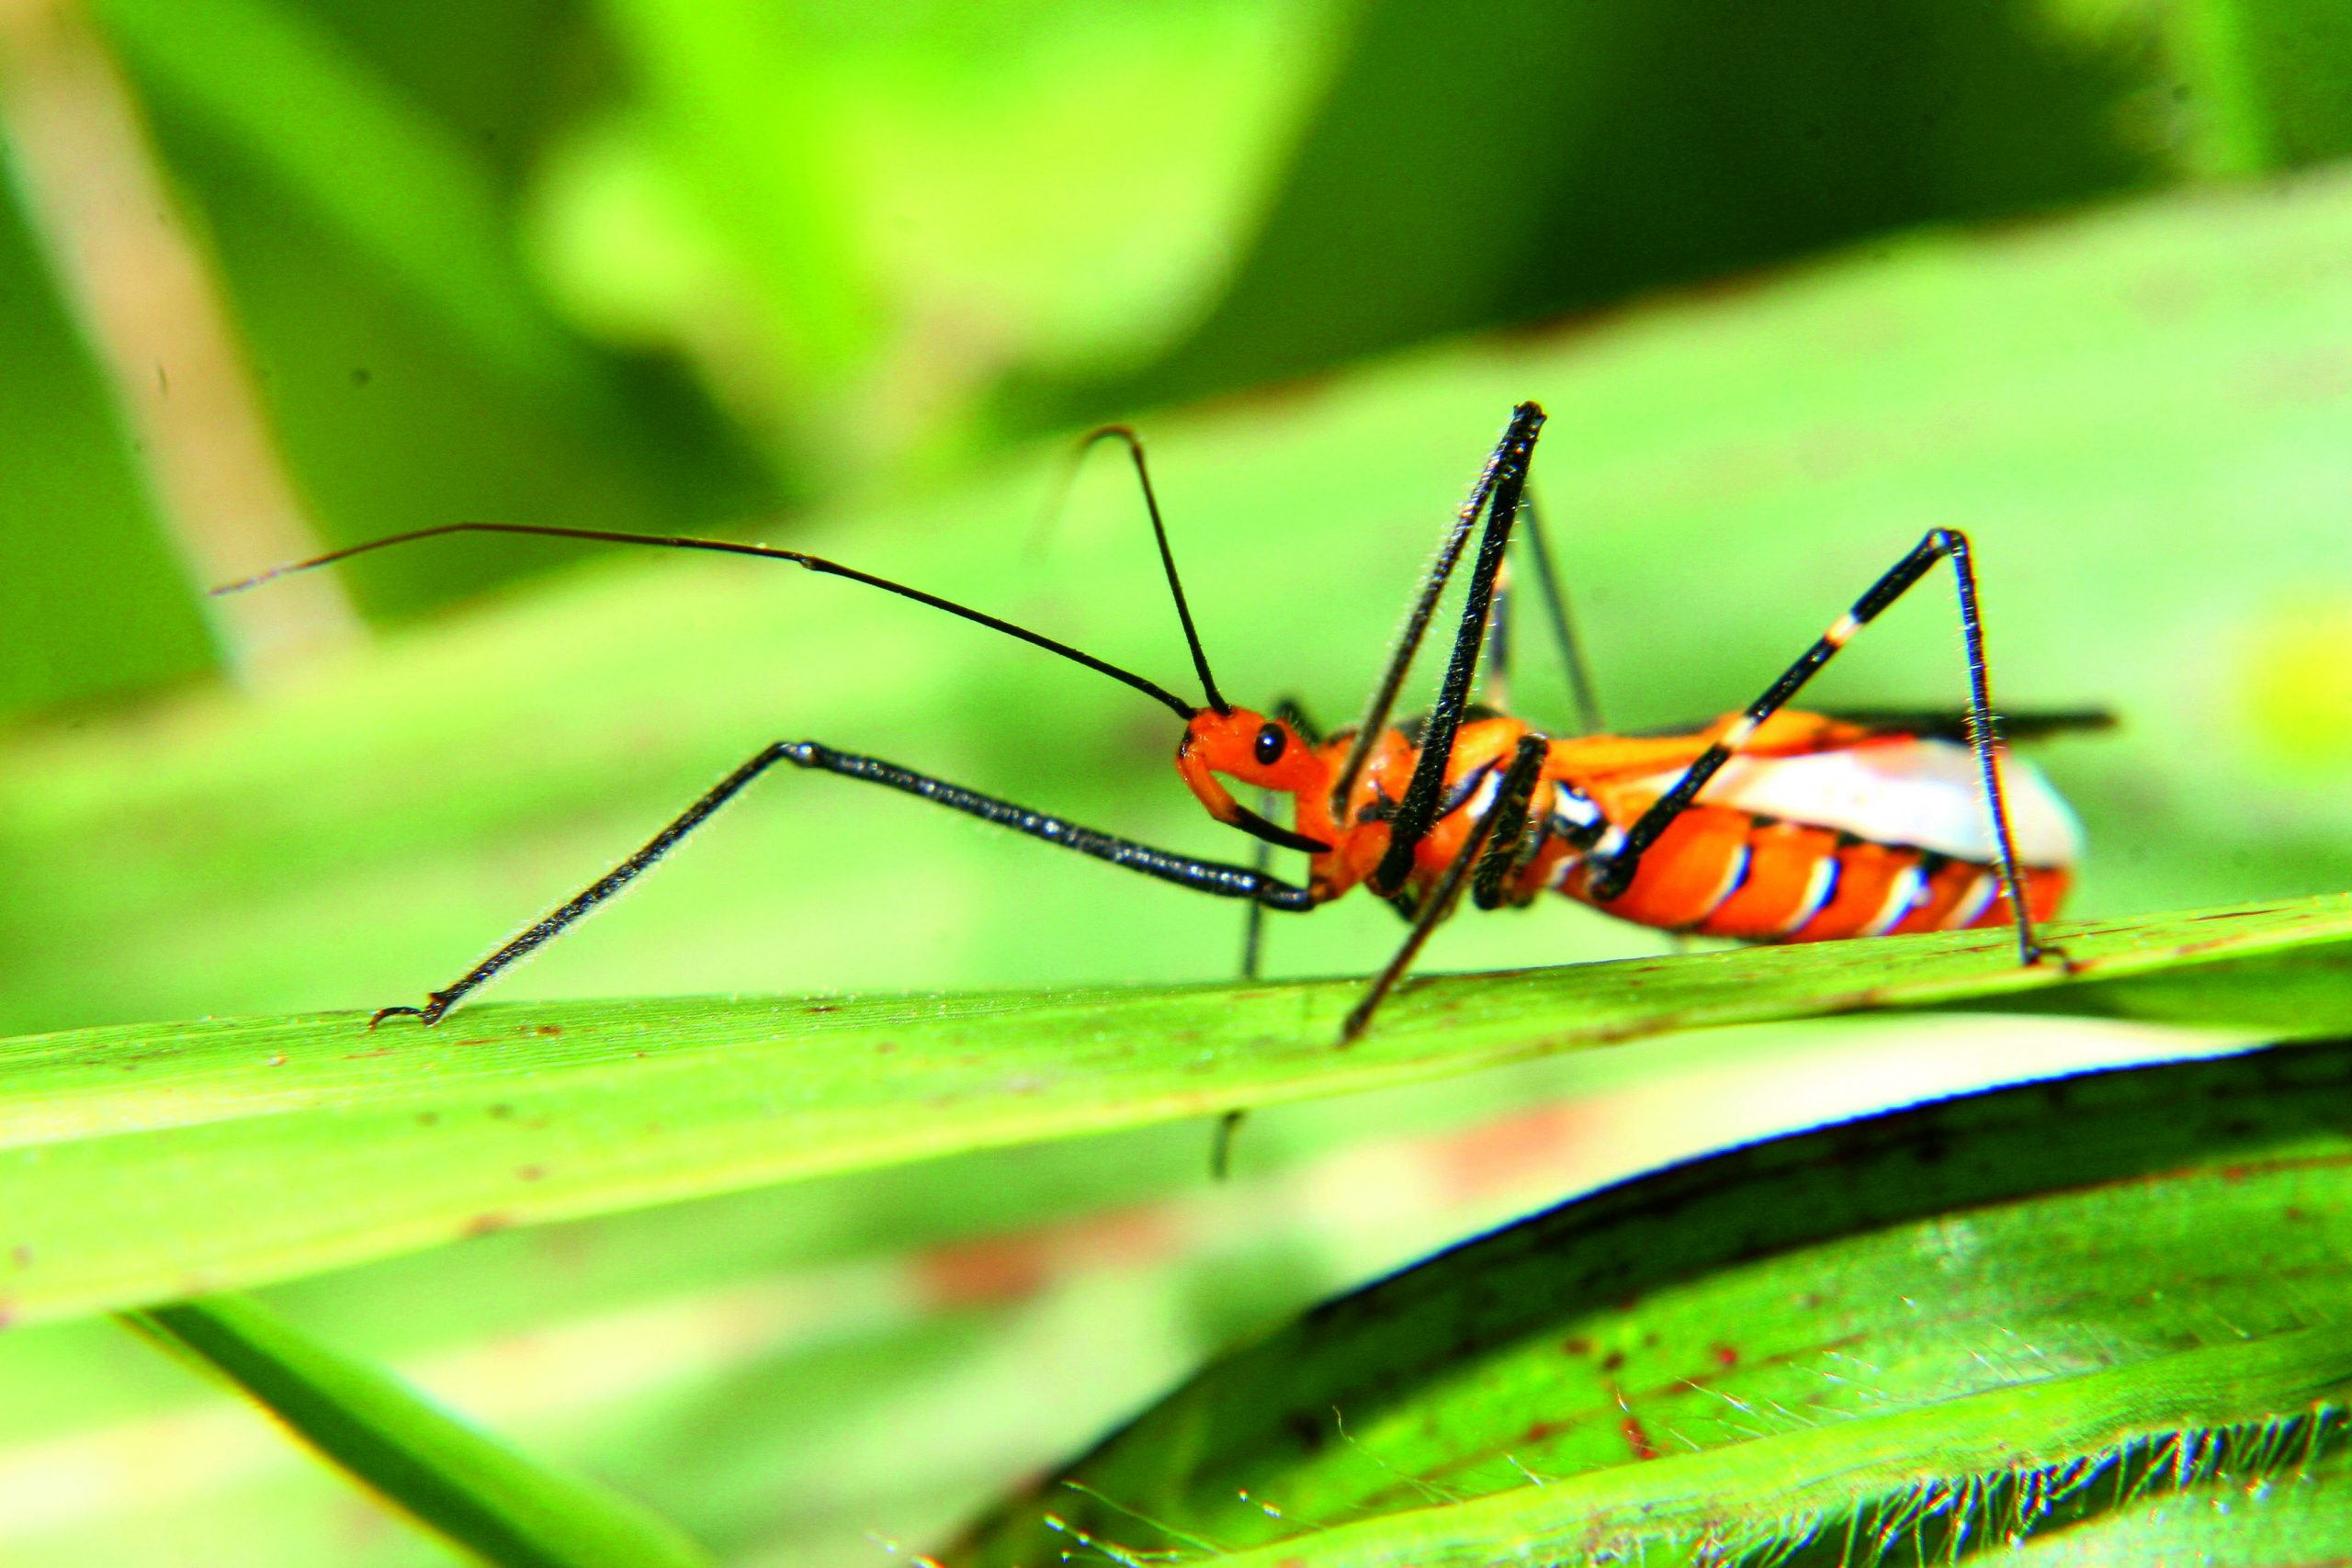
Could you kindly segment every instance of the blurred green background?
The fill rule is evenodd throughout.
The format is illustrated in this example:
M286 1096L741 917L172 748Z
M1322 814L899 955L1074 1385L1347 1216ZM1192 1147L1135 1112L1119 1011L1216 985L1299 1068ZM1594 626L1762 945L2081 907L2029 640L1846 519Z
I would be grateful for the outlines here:
M1220 681L1242 701L1295 692L1333 723L1359 704L1419 565L1513 400L1553 412L1536 469L1615 723L1667 724L1737 705L1926 526L1968 527L1981 551L1996 693L2011 705L2111 705L2126 728L2048 751L2095 844L2077 908L2101 916L2352 886L2352 19L2326 0L2001 0L2001 4L1246 0L1015 1L560 0L4 0L0 52L0 1030L406 1001L583 882L761 743L806 733L1190 851L1238 853L1167 776L1168 716L1085 672L850 586L751 566L502 541L425 546L230 602L200 589L303 551L464 517L752 536L817 548L1009 615L1178 685L1185 667L1129 484L1107 462L1084 472L1049 543L1040 532L1076 431L1114 417L1143 427ZM330 1337L400 1358L451 1399L636 1489L738 1561L876 1560L870 1533L918 1540L1249 1324L1559 1188L1560 1125L1504 1181L1430 1177L1476 1145L1406 1137L1498 1114L1537 1080L1265 1122L1232 1194L1160 1201L1201 1174L1195 1136L1005 1156L490 1241L276 1293ZM1234 911L830 780L769 784L623 903L501 985L502 998L971 986L1218 976L1238 948ZM440 1556L101 1325L0 1337L0 1553L13 1562L440 1562ZM1941 706L1962 693L1949 609L1936 593L1893 615L1824 682L1830 701ZM1431 961L1477 967L1656 950L1662 939L1565 907L1449 928ZM1272 933L1276 972L1362 972L1396 933L1386 910L1341 906ZM1517 701L1564 723L1562 687L1531 638ZM1012 1419L1008 1390L1052 1386L1052 1418ZM1394 1222L1398 1191L1429 1193L1426 1225Z

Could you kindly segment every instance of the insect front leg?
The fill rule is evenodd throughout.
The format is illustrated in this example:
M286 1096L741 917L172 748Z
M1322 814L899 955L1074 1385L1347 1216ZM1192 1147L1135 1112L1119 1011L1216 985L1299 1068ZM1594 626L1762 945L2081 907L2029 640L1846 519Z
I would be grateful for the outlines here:
M615 896L762 774L781 762L883 784L1057 846L1202 892L1249 900L1263 907L1294 911L1314 907L1312 892L1272 877L1261 869L1198 859L1117 837L871 757L841 751L812 740L773 743L753 755L626 860L526 931L491 953L446 988L430 993L423 1005L380 1009L369 1021L371 1030L389 1017L411 1016L430 1026L460 1000Z
M2000 744L1991 701L1977 592L1968 540L1957 530L1935 529L1877 581L1751 704L1718 741L1694 760L1672 786L1622 835L1603 840L1593 853L1592 896L1604 903L1623 894L1633 879L1642 855L1770 716L1783 707L1854 635L1923 578L1939 560L1950 559L1954 571L1970 695L1968 734L1989 816L1999 886L2012 910L2021 963L2030 965L2063 954L2038 942L2025 897L1998 761Z
M1483 511L1487 518L1449 668L1423 735L1425 754L1392 821L1392 852L1374 881L1375 893L1390 897L1410 865L1411 850L1427 831L1443 785L1444 768L1479 660L1494 584L1524 490L1534 445L1545 417L1538 404L1521 403L1451 525L1408 612L1405 626L1356 729L1356 739L1334 780L1329 801L1334 818L1345 821L1355 785L1387 724L1407 673L1449 580ZM1433 770L1427 762L1430 750L1438 759Z
M1422 736L1416 766L1392 819L1388 850L1368 881L1374 891L1386 897L1403 886L1412 868L1414 852L1439 817L1453 747L1484 648L1486 629L1494 591L1517 516L1543 415L1532 402L1518 408L1481 481L1487 488L1487 522L1465 591L1463 615L1449 663ZM1434 572L1423 600L1431 602L1442 580ZM1369 729L1356 742L1359 751L1369 746ZM1397 672L1393 669L1383 688L1392 685ZM1408 649L1399 650L1400 659L1410 658Z

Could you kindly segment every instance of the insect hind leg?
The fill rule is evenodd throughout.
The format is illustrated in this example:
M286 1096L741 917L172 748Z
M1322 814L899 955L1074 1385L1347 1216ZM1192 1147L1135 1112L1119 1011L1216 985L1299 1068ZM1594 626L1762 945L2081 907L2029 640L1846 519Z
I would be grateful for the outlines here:
M1752 703L1717 742L1693 761L1671 787L1613 844L1605 840L1594 854L1593 897L1604 903L1623 894L1638 868L1640 857L1766 720L1786 705L1859 631L1921 580L1939 561L1949 559L1953 569L1969 685L1968 737L1990 818L2000 888L2012 911L2021 963L2030 966L2049 958L2064 962L2064 953L2039 942L2025 897L1998 761L2000 744L1990 696L1977 589L1968 539L1956 529L1931 529L1916 547L1879 579Z

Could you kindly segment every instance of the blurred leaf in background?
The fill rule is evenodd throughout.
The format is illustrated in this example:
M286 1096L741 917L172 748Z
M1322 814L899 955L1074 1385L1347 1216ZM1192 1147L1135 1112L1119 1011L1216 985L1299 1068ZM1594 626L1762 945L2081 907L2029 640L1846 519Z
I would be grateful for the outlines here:
M2341 85L2352 65L2352 28L2326 0L2009 0L1962 7L1918 0L1859 8L1828 3L1757 7L1723 0L1549 6L1496 0L1436 9L1395 0L1365 6L1343 65L1295 151L1283 187L1215 310L1165 360L1123 378L1036 389L1048 420L1133 402L1181 400L1302 373L1438 333L1516 322L1754 268L1894 229L2045 211L2196 174L2254 175L2308 165L2352 152L2352 120Z
M2352 885L2345 649L2352 623L2352 185L2324 164L2352 152L2352 40L2331 0L2076 0L1882 6L1148 0L1141 4L616 0L0 0L0 108L11 109L0 255L0 1031L406 999L590 876L764 740L808 733L1197 852L1235 852L1167 776L1167 717L1106 683L919 609L792 573L481 542L381 557L351 576L384 637L277 669L253 692L187 689L217 657L188 536L146 436L185 321L135 360L84 310L110 256L62 239L21 130L22 83L70 22L114 63L163 210L132 212L203 266L256 409L250 434L326 545L468 516L674 532L752 528L958 594L1170 680L1183 659L1126 477L1090 468L1048 555L1024 553L1078 422L1204 398L1143 422L1220 678L1253 701L1293 690L1334 719L1359 702L1411 576L1510 402L1537 396L1555 415L1537 472L1618 723L1671 723L1741 702L1925 526L1963 525L1979 541L1998 696L2010 706L2112 705L2122 729L2046 753L2093 832L2079 910L2104 917ZM1703 1096L1804 1112L1787 1037L1740 1037L1651 1101L1595 1108L1538 1074L1257 1132L1272 1174L1239 1190L1162 1203L1203 1168L1199 1130L985 1156L487 1239L277 1289L276 1305L352 1354L401 1358L450 1405L655 1502L736 1561L873 1561L881 1522L912 1544L1268 1315L1590 1179L1658 1128L1720 1127ZM505 982L505 998L1199 978L1230 972L1233 911L835 781L795 778L738 808L628 900ZM99 1324L0 1336L0 1517L12 1562L446 1562ZM1948 606L1922 599L1824 679L1827 701L1937 705L1959 694ZM1437 967L1656 952L1659 939L1566 907L1453 924L1431 949ZM1350 905L1274 931L1276 971L1358 972L1395 939L1387 910ZM1921 1048L1946 1064L1981 1060L1992 1025L1956 1019ZM1538 720L1563 712L1555 673L1532 660L1520 696ZM1831 1077L1849 1086L1889 1059L1891 1035L1871 1032ZM537 572L552 580L463 612L418 614ZM1412 1143L1412 1133L1484 1117L1478 1137Z
M775 494L754 457L693 386L673 370L597 347L558 317L529 271L515 239L516 209L542 150L608 66L594 35L563 5L306 7L278 0L111 0L100 10L150 104L159 148L205 228L235 305L286 458L331 545L467 516L677 532L737 515ZM371 575L413 597L436 580L425 562L394 557ZM473 568L477 583L499 575L495 550Z
M1306 372L1423 338L1601 305L1634 293L1754 268L1892 229L2041 209L2152 183L2165 174L2173 128L2125 111L2161 80L2146 22L2094 38L2056 28L2048 6L2019 0L1961 6L1923 0L1857 7L1826 0L1759 7L1731 0L1615 0L1566 6L1490 0L1438 8L1394 0L1366 6L1344 65L1296 152L1283 190L1216 310L1166 361L1094 393L1104 403L1184 399Z
M467 515L674 530L726 526L779 504L865 487L899 462L961 465L1012 431L1255 386L1430 336L1595 307L1915 225L2045 210L2192 175L2257 175L2339 156L2352 141L2338 94L2352 40L2316 0L2009 0L1989 6L1529 6L1497 0L1439 10L1376 0L1167 0L1114 9L1055 0L979 8L787 0L371 7L343 0L94 0L200 246L216 259L293 484L330 544ZM51 594L17 623L18 709L74 691L129 691L191 657L103 649ZM541 566L545 552L512 546L457 564L416 555L370 562L357 576L369 604L411 607ZM90 531L63 531L46 569L95 579L111 563ZM191 625L187 609L120 573L140 626ZM120 436L94 413L71 444L101 452ZM26 671L72 666L55 692Z
M1163 340L1171 302L1204 297L1284 127L1318 83L1330 0L1180 0L1112 10L1054 0L982 10L767 3L369 6L330 0L96 0L93 16L121 57L192 237L216 263L290 478L328 544L467 516L672 531L707 530L856 481L910 453L965 453L971 400L1010 366L1133 358ZM92 649L85 618L54 592L28 602L7 706L33 710L80 691L134 691L153 682L139 639ZM356 572L370 604L411 608L549 562L533 548L483 551L461 566L419 555L372 561ZM96 530L42 534L32 510L0 514L11 540L46 537L42 579L94 580L113 564ZM187 626L195 588L118 575L131 623ZM42 385L38 333L12 338L0 379ZM105 453L121 437L96 407L74 416L74 443ZM50 0L25 0L29 57ZM17 308L56 311L29 286ZM185 647L158 667L184 671L197 657ZM63 662L74 679L30 677Z
M213 644L182 570L155 518L143 471L102 374L56 292L13 177L0 183L0 715L155 691L210 668Z

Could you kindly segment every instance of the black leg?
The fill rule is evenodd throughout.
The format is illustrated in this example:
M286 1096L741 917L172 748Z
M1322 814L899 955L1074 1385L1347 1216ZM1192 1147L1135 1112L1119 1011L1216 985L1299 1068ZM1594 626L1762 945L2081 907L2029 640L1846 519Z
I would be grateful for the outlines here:
M1314 907L1310 890L1280 882L1255 869L1179 855L1083 827L869 757L838 751L814 741L775 742L747 761L631 856L553 912L482 960L444 990L431 992L423 1007L396 1006L381 1010L370 1020L370 1028L391 1016L414 1016L429 1026L468 994L531 953L620 891L761 774L780 761L880 784L1068 849L1208 894L1244 898L1272 908L1300 911Z
M1407 938L1345 1020L1340 1043L1347 1045L1362 1036L1378 1006L1404 974L1434 929L1450 914L1465 881L1476 869L1480 880L1499 879L1517 858L1519 839L1550 747L1545 738L1532 734L1522 737L1491 805L1480 817L1436 889L1420 906Z
M1512 613L1515 606L1512 562L1507 554L1498 571L1492 592L1485 658L1478 678L1479 695L1485 705L1500 712L1511 711L1510 684L1513 647L1512 635Z
M1453 523L1413 604L1389 660L1357 728L1356 739L1334 783L1331 801L1333 812L1344 818L1346 805L1372 748L1386 726L1404 681L1446 584L1481 513L1494 501L1495 513L1509 518L1524 486L1527 464L1544 415L1532 402L1520 405ZM1487 600L1491 592L1494 567L1487 568L1484 590L1477 593L1476 623L1465 615L1464 629L1475 653L1483 633ZM1459 716L1458 703L1453 722L1444 731L1448 750ZM1462 681L1466 700L1468 680ZM1433 727L1440 714L1433 709Z
M1249 1115L1248 1110L1237 1108L1225 1112L1219 1117L1214 1133L1209 1165L1210 1177L1213 1181L1223 1182L1229 1179L1232 1155L1238 1133Z
M1243 981L1255 981L1261 977L1264 905L1253 898L1246 908L1240 973ZM1228 1177L1233 1143L1249 1112L1238 1109L1227 1111L1220 1117L1214 1138L1210 1166L1212 1179L1222 1181ZM1289 724L1309 746L1320 744L1320 733L1298 700L1286 696L1276 704L1272 716ZM1261 839L1253 846L1251 869L1263 877L1269 871L1273 845ZM1260 814L1272 814L1277 797L1269 791L1261 793Z
M1594 681L1575 628L1534 494L1531 491L1522 499L1519 527L1524 538L1569 687L1580 734L1602 733L1604 723Z
M1939 529L1928 532L1912 551L1887 571L1748 707L1721 739L1692 761L1671 788L1645 812L1618 845L1604 840L1594 855L1600 868L1591 884L1593 895L1603 901L1619 896L1631 882L1640 857L1765 719L1783 706L1855 634L1919 581L1939 560L1950 558L1954 571L1970 691L1968 739L1973 749L1994 831L1998 877L2013 914L2022 963L2030 965L2046 955L2037 941L2022 891L2006 801L1997 769L1998 734L1991 704L1975 580L1966 537L1955 530Z
M1245 911L1245 926L1240 972L1242 979L1253 981L1260 977L1264 906L1253 899ZM1272 716L1290 726L1310 747L1321 743L1319 731L1296 698L1285 696L1277 703ZM1262 876L1270 871L1272 844L1261 839L1255 843L1251 869ZM1276 795L1271 791L1261 791L1260 815L1269 815L1275 809Z
M1263 919L1263 907L1253 900L1245 908L1243 941L1239 977L1252 983L1261 977ZM1253 845L1251 870L1261 875L1269 874L1273 845L1260 839ZM1272 792L1261 792L1261 811L1272 810L1274 798Z
M1493 587L1506 554L1542 415L1531 403L1519 409L1500 449L1487 525L1465 592L1463 615L1451 660L1423 733L1415 769L1392 821L1389 848L1369 881L1375 893L1401 887L1411 872L1415 849L1440 815L1452 746L1462 719L1481 652Z
M1492 823L1487 831L1487 846L1476 869L1470 887L1476 907L1485 911L1502 907L1510 897L1510 883L1540 850L1548 833L1548 824L1532 818L1532 804L1540 784L1540 770L1550 748L1547 737L1523 736L1487 814Z

